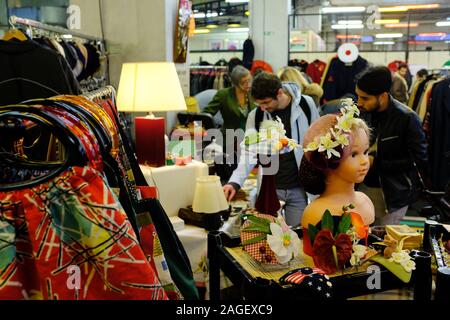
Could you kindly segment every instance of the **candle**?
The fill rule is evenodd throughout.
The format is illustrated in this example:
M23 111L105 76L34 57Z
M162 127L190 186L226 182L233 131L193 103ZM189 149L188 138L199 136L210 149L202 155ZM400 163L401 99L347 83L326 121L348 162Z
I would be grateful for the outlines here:
M136 133L136 152L138 160L140 164L148 165L154 167L158 167L165 166L165 122L164 118L160 117L148 118L150 117L138 117L135 119Z

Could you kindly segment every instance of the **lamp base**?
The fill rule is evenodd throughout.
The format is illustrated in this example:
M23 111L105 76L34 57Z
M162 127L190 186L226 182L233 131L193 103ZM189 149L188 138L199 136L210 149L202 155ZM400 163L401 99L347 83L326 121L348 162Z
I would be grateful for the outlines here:
M166 162L165 147L165 119L161 117L136 117L135 120L136 146L136 153L139 164L142 164L154 167L160 167L165 166Z
M202 213L197 213L193 211L191 207L187 208L181 208L179 211L178 216L185 221L186 224L193 225L202 228L206 229L208 231L212 231L220 229L223 224L222 217L222 212L210 214Z

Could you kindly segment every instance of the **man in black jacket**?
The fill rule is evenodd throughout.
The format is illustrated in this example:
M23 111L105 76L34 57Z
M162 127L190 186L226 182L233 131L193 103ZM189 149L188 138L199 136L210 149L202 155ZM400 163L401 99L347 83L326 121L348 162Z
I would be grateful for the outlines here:
M371 168L360 190L366 193L373 201L376 211L376 223L381 225L394 224L399 224L406 213L409 205L413 203L417 194L418 184L418 169L423 174L427 160L427 148L424 133L418 116L404 105L395 99L389 94L392 82L392 78L389 68L379 66L369 68L359 76L356 91L358 98L358 105L363 111L363 116L373 129L372 146L369 153L371 162Z

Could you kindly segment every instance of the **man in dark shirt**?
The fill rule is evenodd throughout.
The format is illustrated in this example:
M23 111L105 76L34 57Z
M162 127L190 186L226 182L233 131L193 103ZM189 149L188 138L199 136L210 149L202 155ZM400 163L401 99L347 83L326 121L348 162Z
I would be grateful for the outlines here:
M371 167L360 190L366 193L371 199L374 204L376 212L376 223L384 225L391 224L398 224L405 215L409 205L413 203L419 187L418 180L418 169L421 174L426 174L427 148L420 120L416 114L389 94L392 82L390 70L385 67L372 67L367 70L359 77L356 90L358 97L358 106L364 111L362 115L373 129L372 147L369 151Z
M314 102L310 97L301 95L299 87L293 83L282 83L276 75L262 72L254 79L252 87L252 95L258 108L249 113L245 130L258 129L261 121L279 117L284 125L287 137L296 140L301 146L305 134L310 124L320 117ZM303 153L302 148L296 148L291 152L280 156L279 169L275 176L278 199L285 202L284 210L287 224L294 227L299 225L303 211L307 204L307 196L298 179L298 169ZM252 159L247 158L248 154L243 152L237 168L224 188L226 199L231 200L242 185L252 169L256 164L256 156ZM306 100L306 109L310 116L305 113L301 105L302 98Z

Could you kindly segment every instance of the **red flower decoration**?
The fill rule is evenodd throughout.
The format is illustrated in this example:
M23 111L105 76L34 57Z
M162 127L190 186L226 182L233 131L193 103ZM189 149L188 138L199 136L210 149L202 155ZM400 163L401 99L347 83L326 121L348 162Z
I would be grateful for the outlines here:
M338 267L342 269L346 263L350 260L352 253L352 242L350 236L346 234L339 234L335 240L330 230L325 229L320 231L315 238L313 248L313 259L316 266L321 269L327 274L334 274L338 269ZM333 251L333 246L335 246L338 265L337 267Z

